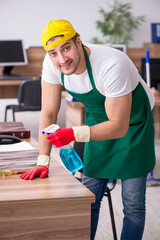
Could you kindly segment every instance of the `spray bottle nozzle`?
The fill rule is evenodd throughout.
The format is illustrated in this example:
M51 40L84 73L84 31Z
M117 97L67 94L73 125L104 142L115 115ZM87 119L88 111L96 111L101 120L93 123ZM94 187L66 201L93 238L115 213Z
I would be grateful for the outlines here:
M51 125L46 128L42 130L42 134L48 133L46 134L50 135L48 134L53 133L55 132L60 128L59 125L55 124L53 124Z

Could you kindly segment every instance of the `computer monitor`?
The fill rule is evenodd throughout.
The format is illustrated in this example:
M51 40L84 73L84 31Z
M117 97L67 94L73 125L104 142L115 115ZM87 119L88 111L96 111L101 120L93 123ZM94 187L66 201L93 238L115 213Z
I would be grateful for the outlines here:
M151 87L155 87L156 89L160 91L160 58L150 58L150 64L149 62L150 70L150 75ZM140 74L141 76L144 80L146 83L146 60L147 59L143 58L141 60L141 67Z
M24 65L28 63L27 58L27 56L26 51L24 47L23 40L0 40L0 66L3 66L3 75L11 75L11 71L14 66L20 65Z
M109 44L108 46L112 47L121 51L125 53L126 53L126 45L122 44Z

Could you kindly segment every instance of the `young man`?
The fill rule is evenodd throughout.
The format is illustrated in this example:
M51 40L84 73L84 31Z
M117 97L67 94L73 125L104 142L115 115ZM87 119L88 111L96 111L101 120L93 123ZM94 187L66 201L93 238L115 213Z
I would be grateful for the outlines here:
M48 23L45 28L41 38L46 54L43 65L42 80L42 108L40 118L39 149L38 166L21 176L22 179L33 179L37 174L42 178L48 175L50 152L52 144L58 147L68 144L72 141L85 142L84 161L83 178L82 183L94 193L96 197L96 202L92 204L91 215L91 239L94 239L98 221L100 205L103 196L109 179L122 179L122 197L124 209L124 214L123 227L121 237L122 240L141 240L143 234L145 219L145 203L146 181L147 174L154 168L155 163L154 140L152 114L151 110L154 105L154 98L150 90L139 75L137 70L126 54L112 48L104 46L89 44L83 45L78 34L70 23L65 20L55 20ZM63 87L74 97L85 105L85 126L66 128L61 128L54 133L47 136L41 134L41 130L56 122L61 100L61 92Z

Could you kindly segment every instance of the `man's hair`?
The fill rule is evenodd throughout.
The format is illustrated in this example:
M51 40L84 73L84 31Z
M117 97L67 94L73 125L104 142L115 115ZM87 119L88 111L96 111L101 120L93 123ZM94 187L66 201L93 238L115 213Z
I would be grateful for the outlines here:
M78 37L80 36L76 33L74 37L72 38L70 39L72 39L75 44L76 42L77 37Z
M72 38L71 38L76 45L76 41L77 37L78 37L80 36L76 33L74 37ZM82 47L84 47L84 45L81 40Z

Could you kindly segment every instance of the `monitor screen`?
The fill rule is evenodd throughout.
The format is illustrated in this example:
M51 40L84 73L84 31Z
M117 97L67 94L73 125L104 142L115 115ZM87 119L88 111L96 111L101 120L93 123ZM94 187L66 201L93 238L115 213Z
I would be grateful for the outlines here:
M27 57L26 52L24 48L23 41L21 40L0 40L0 66L10 66L23 65L27 64Z
M122 44L109 44L111 45L107 45L109 46L119 50L125 53L126 53L126 45Z

